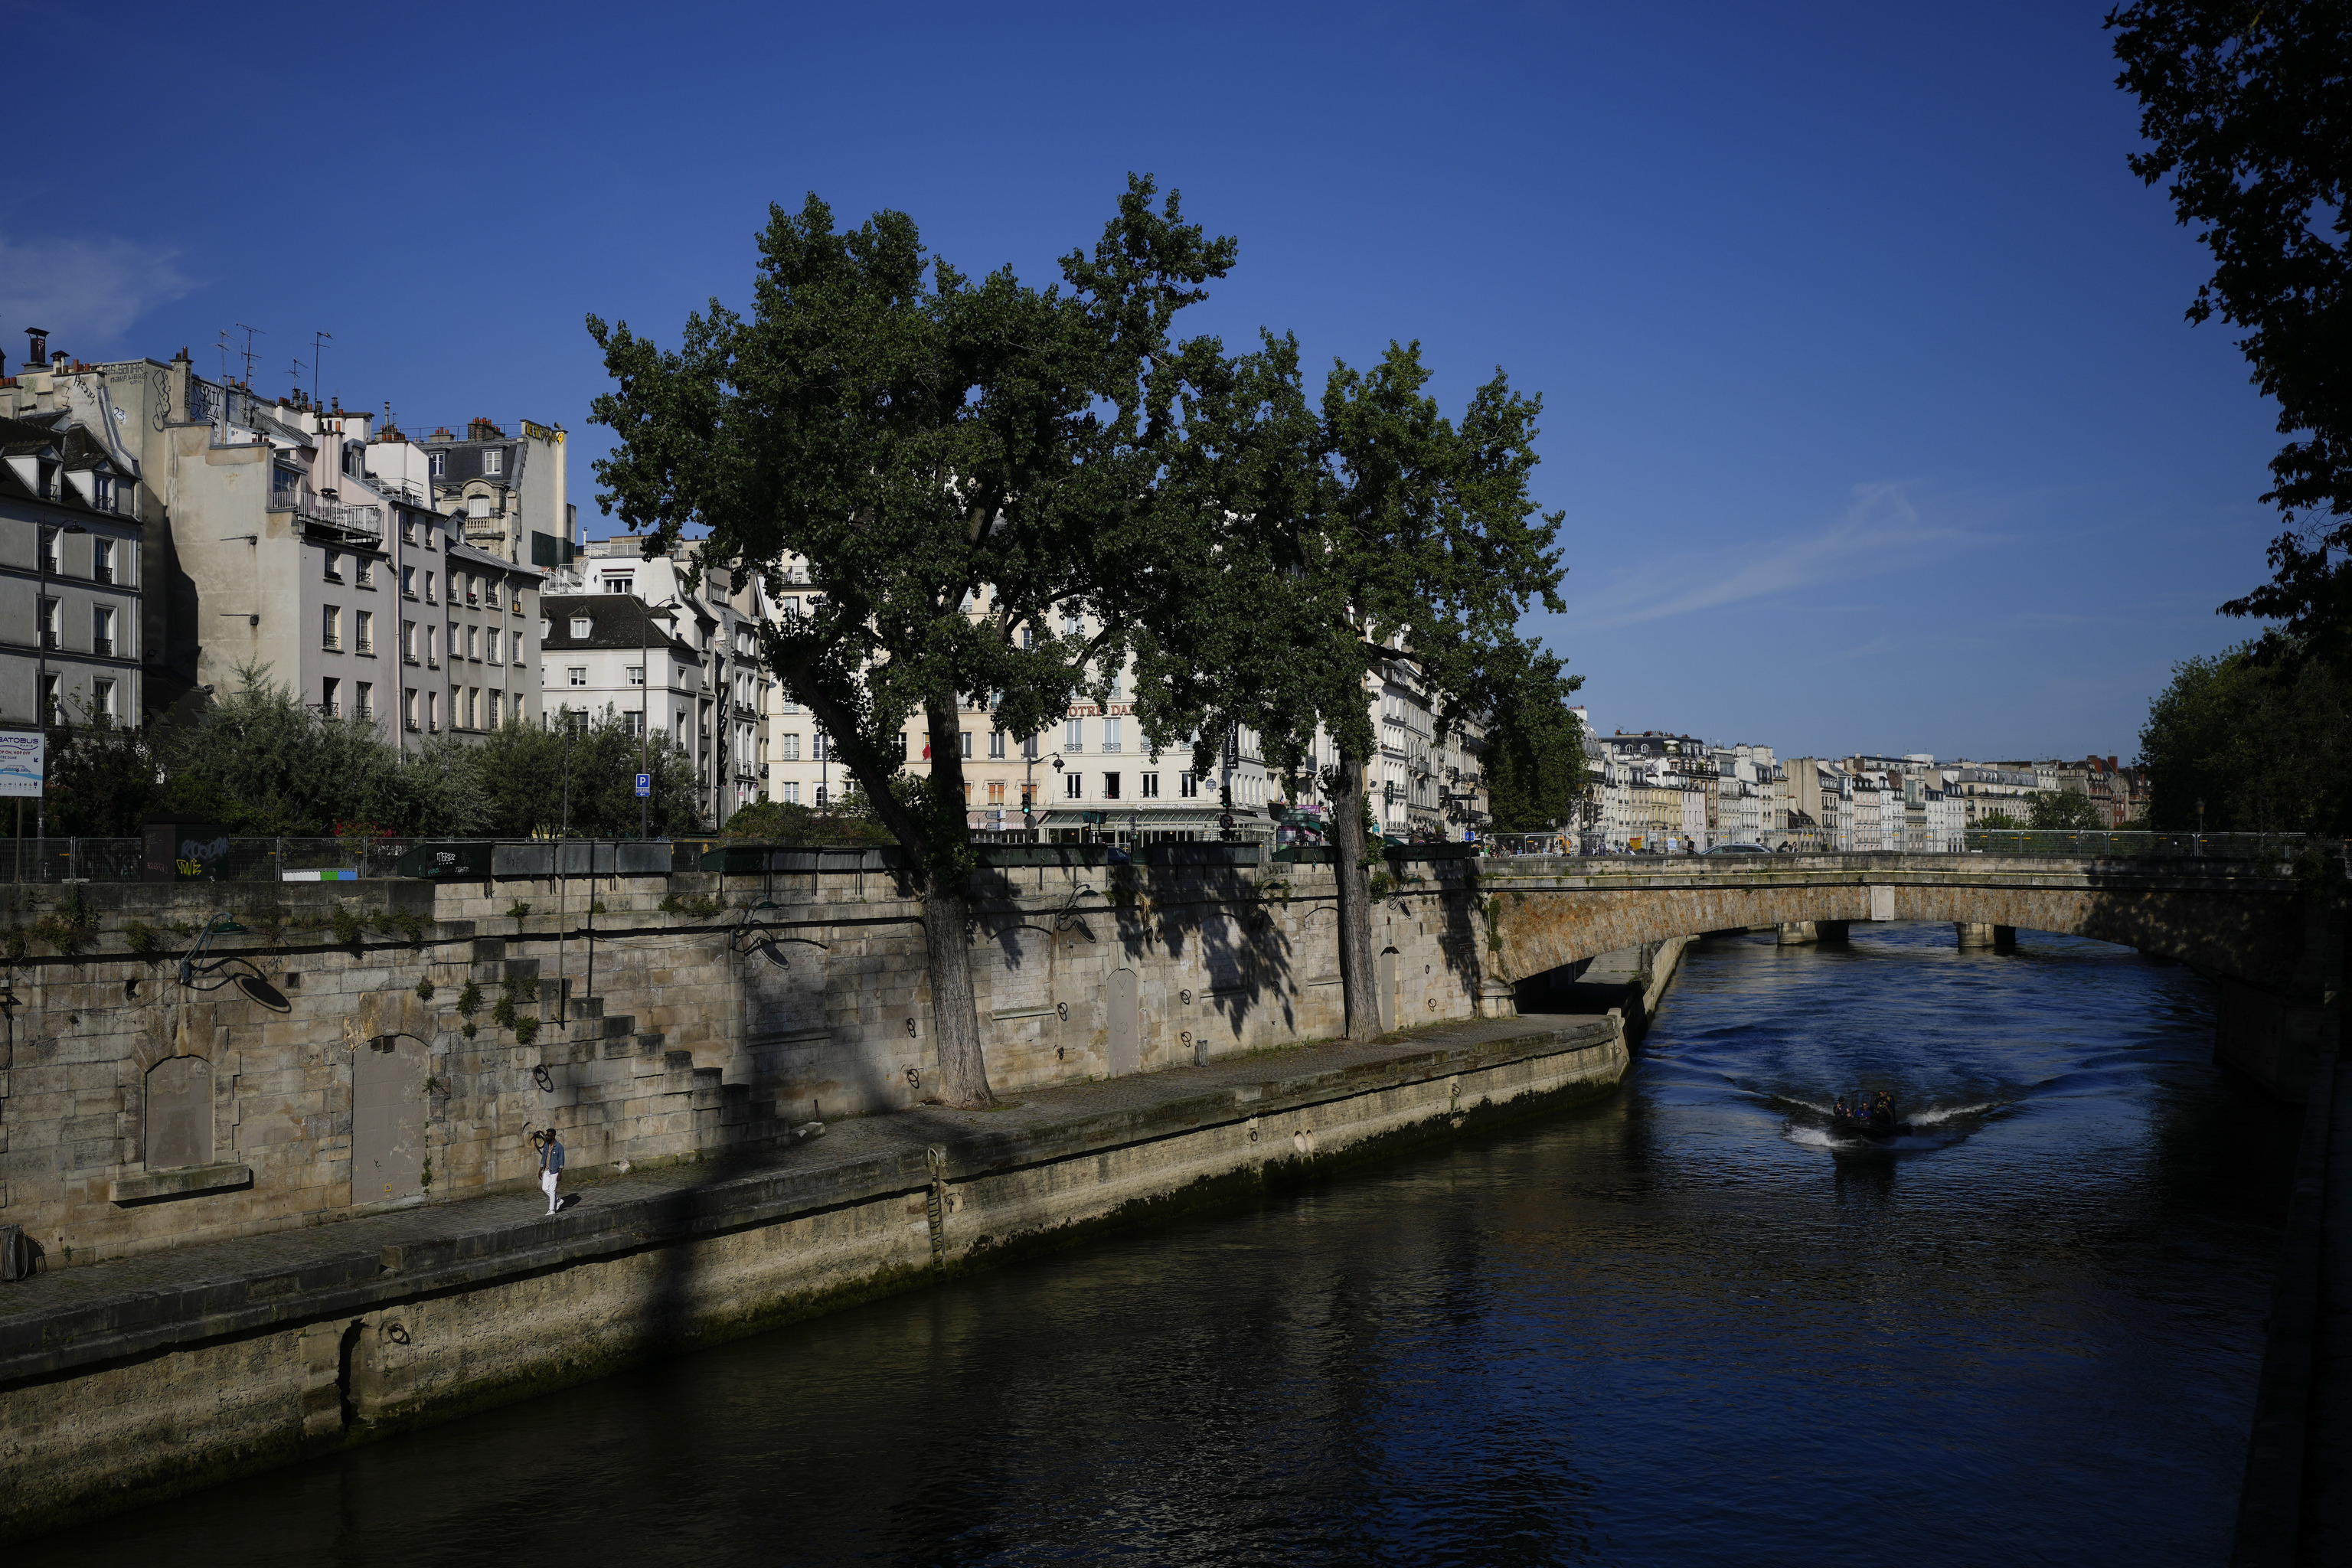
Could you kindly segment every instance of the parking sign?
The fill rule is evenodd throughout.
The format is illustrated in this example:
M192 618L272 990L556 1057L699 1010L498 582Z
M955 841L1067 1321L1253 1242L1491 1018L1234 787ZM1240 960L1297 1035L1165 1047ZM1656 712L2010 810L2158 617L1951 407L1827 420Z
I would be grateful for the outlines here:
M641 773L635 774L635 794L639 798L648 797L651 792L652 778L650 773Z

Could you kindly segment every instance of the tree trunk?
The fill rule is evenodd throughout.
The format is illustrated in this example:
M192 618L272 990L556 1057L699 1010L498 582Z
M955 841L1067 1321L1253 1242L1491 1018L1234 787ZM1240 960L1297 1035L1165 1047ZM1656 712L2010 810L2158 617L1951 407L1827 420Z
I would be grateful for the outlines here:
M933 835L952 826L960 847L969 837L962 826L960 717L956 708L927 708L926 718L933 785L952 796L958 809L920 818L890 787L898 767L897 755L875 756L861 743L848 759L850 771L865 789L873 809L910 857L924 908L923 922L938 1067L931 1084L933 1097L957 1106L980 1107L994 1101L986 1077L967 935L972 912L967 875L942 869L941 862L957 858ZM852 721L842 706L810 697L811 715L836 738Z
M971 974L968 926L971 903L967 888L933 883L925 900L924 926L939 1075L938 1097L954 1106L985 1106L994 1100L987 1079Z
M967 871L942 871L940 862L951 858L942 851L967 847L969 832L962 781L961 714L958 706L928 705L925 716L931 785L938 802L932 829L954 842L932 845L925 872L925 927L941 1099L959 1106L982 1107L993 1101L986 1074L971 967L969 933L971 904Z
M1363 820L1366 792L1365 762L1341 753L1330 795L1332 815L1331 838L1338 898L1338 941L1348 1039L1370 1040L1382 1033L1370 935L1371 901L1364 860L1367 841Z

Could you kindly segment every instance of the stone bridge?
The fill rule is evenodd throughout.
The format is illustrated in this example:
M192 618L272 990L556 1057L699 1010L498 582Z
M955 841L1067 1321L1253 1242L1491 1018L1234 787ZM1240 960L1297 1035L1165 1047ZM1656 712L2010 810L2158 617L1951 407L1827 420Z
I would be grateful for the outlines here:
M1478 887L1486 895L1485 959L1486 984L1516 983L1597 954L1709 931L1773 926L1790 942L1837 936L1854 921L1950 921L1964 942L1992 945L2021 928L2115 942L2193 967L2219 984L2216 1055L2284 1099L2303 1100L2317 1062L2335 1042L2346 933L2329 898L2313 896L2287 864L2214 858L2171 859L1870 854L1809 857L1705 857L1684 859L1494 858L1477 862Z

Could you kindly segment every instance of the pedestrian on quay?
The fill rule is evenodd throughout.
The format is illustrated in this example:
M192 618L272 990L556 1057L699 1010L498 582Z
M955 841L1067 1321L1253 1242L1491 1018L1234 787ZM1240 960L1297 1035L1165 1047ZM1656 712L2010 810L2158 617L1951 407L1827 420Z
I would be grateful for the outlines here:
M537 1141L541 1146L541 1187L547 1195L549 1204L548 1214L553 1215L561 1206L558 1193L559 1178L564 1167L566 1155L558 1132L551 1126Z

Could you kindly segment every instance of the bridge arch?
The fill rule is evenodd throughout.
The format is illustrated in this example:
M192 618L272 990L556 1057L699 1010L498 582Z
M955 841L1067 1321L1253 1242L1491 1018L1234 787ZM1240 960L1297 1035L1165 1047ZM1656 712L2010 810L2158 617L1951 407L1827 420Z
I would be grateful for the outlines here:
M1491 859L1479 864L1477 885L1490 921L1485 963L1488 981L1509 984L1607 952L1727 929L1811 922L1931 921L2047 931L2127 945L2193 966L2221 984L2221 1053L2287 1099L2301 1099L2334 1012L2326 1003L2343 970L2344 934L2280 866L2252 863L1874 855L1673 861Z

